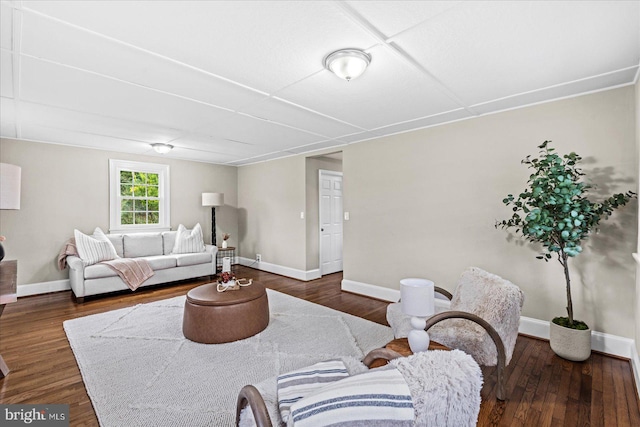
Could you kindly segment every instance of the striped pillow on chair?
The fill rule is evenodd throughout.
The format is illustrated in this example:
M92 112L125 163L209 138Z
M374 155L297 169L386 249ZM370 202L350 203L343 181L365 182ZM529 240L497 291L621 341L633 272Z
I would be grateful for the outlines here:
M278 404L283 422L287 423L290 412L290 406L294 403L318 390L329 383L337 381L348 376L347 370L344 364L341 360L331 360L322 362L284 374L278 376L277 381Z
M327 385L310 395L292 404L290 408L289 427L315 427L321 425L338 425L342 427L369 427L374 426L397 427L412 427L414 422L414 409L409 388L403 376L397 369L379 368L361 374L348 377Z

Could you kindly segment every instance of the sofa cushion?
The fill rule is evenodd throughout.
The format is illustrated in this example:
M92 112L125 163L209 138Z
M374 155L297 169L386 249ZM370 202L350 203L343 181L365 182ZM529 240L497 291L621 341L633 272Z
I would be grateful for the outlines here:
M162 233L163 241L163 246L164 254L167 255L171 254L175 244L176 234L177 236L177 231L168 231Z
M85 279L93 279L117 276L117 272L105 264L98 263L96 264L85 267L84 271L84 275Z
M122 234L108 234L106 235L109 240L110 240L114 247L116 252L119 257L124 257L123 236Z
M198 222L192 230L188 230L184 225L180 224L177 230L174 247L173 246L172 254L194 253L205 252L205 248L203 238L201 226Z
M85 267L84 274L85 279L95 279L116 276L117 274L114 270L105 264L98 263L96 264ZM177 263L175 257L170 256L159 255L140 258L147 261L149 265L154 271L177 267Z
M202 253L176 254L171 256L177 261L177 266L185 266L201 264L208 263L212 263L212 254L207 252Z
M156 256L151 256L143 257L143 259L147 261L152 269L155 271L160 270L177 267L178 265L175 258L171 256L161 255Z
M137 233L135 234L125 234L123 238L124 252L124 256L127 258L133 258L158 255L163 255L163 246L162 235L159 233Z
M78 230L74 230L74 235L79 256L87 265L91 265L101 261L119 258L113 245L100 228L96 228L93 237L86 235Z

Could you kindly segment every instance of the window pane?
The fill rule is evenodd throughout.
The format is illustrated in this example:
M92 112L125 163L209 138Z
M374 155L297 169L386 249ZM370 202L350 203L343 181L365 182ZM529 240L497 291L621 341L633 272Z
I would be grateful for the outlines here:
M147 222L147 216L146 212L136 212L135 215L135 223L138 224L146 224Z
M121 171L120 174L120 182L123 183L132 183L133 177L133 173L130 171Z
M152 228L160 226L169 227L168 221L170 200L165 199L169 188L169 166L165 165L112 159L109 163L109 175L111 190L109 199L111 212L118 212L115 218L110 217L110 224L113 229L118 229L120 225L125 225L125 229L135 225L136 229Z
M136 197L145 197L146 195L146 186L142 185L137 185L133 187L133 195Z
M123 196L132 196L132 186L130 185L121 185L120 188L120 195Z
M125 225L133 224L133 213L131 212L122 212L121 217L121 222L124 226Z
M135 211L139 212L140 211L146 211L147 209L147 204L146 200L135 200Z
M121 202L121 211L133 211L133 200L131 199L123 199Z
M146 184L146 173L138 172L134 172L134 183L137 184Z
M158 224L159 222L159 214L156 212L149 212L148 215L148 223L151 224Z

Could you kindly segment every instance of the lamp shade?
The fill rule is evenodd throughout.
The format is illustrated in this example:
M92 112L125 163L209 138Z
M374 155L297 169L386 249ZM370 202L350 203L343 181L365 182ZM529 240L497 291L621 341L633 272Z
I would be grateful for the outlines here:
M429 280L417 278L407 278L400 281L401 287L401 306L404 313L411 316L424 317L430 316L434 314L434 282Z
M222 193L202 193L202 206L220 206L224 205L224 194Z
M12 164L0 163L0 209L7 210L16 210L20 209L21 174L21 167Z

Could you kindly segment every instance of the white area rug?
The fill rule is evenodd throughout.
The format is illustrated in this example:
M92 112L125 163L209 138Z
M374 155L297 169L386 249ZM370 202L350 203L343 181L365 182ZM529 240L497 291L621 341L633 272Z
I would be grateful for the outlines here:
M235 422L235 405L238 392L245 384L254 384L284 372L336 357L352 357L360 359L372 349L381 347L394 338L390 328L268 289L270 322L268 327L258 335L232 343L212 345L194 343L184 338L181 330L185 296L65 321L64 327L100 424L106 426L232 426Z

